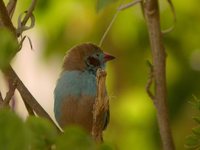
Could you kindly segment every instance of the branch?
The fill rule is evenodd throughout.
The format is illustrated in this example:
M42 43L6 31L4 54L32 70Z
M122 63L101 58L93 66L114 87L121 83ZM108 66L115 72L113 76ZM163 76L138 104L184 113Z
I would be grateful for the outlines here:
M175 149L172 137L171 132L169 121L168 111L167 106L167 100L166 95L167 97L166 80L166 57L165 50L162 39L162 36L160 24L160 18L159 13L158 0L146 0L144 4L144 10L146 18L148 30L149 32L149 36L152 52L154 70L155 90L155 100L157 112L157 116L158 122L161 138L163 145L163 149L166 150L173 150Z
M13 15L16 7L17 1L18 0L9 0L8 4L7 5L7 11L10 17L11 19Z
M12 97L13 97L17 84L16 80L11 83L9 83L9 91L7 93L5 98L3 102L4 106L8 106Z
M24 104L29 115L34 116L35 116L35 114L32 108L30 107L32 106L28 106L30 105L26 102L24 97L22 96L21 96L23 100Z
M138 3L140 3L144 0L136 0L134 1L133 1L127 4L122 5L117 9L121 11L131 7Z
M10 65L9 67L5 69L7 70L2 70L4 74L5 74L8 79L10 83L12 83L16 81L16 85L17 85L16 87L20 94L24 102L25 103L35 111L38 116L46 118L49 120L57 127L51 118L48 114L41 106L31 94L20 79Z
M34 9L36 5L37 0L32 0L31 7L30 5L29 9L21 14L20 15L18 19L18 25L17 32L17 36L20 36L21 35L23 31L28 30L34 27L35 23L35 18L33 14ZM26 26L26 24L30 17L31 21L31 22L30 26ZM22 16L25 12L25 16L22 21Z
M35 23L35 18L33 14L31 14L33 13L29 14L30 22L31 22L29 26L23 25L23 23L21 23L25 20L22 21L22 17L24 14L25 13L27 17L27 15L28 11L24 11L26 12L21 13L19 17L18 18L18 27L16 31L17 33L18 38L21 34L22 35L23 32L30 29L34 27Z
M34 111L38 116L43 117L47 119L56 127L58 131L60 131L59 129L51 118L48 114L41 106L31 94L29 91L17 75L10 65L9 64L7 68L1 68L2 71L7 78L9 84L13 84L16 83L16 87L20 94L24 102L28 112L30 113L28 114L34 114L33 110ZM2 25L4 27L9 29L15 36L15 37L17 41L16 30L13 25L10 18L4 3L3 0L0 0L0 25ZM33 0L31 5L28 11L27 12L25 17L22 22L22 25L25 25L28 20L32 16L32 10L33 12L36 2L36 0ZM10 95L12 95L12 91L11 94L8 94L7 99L10 99ZM0 98L0 99L2 99L1 95ZM0 100L0 101L1 102L2 100ZM10 100L5 100L8 101ZM20 34L21 36L21 33ZM17 53L17 50L16 51Z
M173 4L171 0L167 0L168 3L170 7L171 11L173 15L173 22L172 26L167 29L163 30L162 33L165 34L170 32L175 28L176 20L176 12Z
M16 35L16 33L15 28L12 23L11 21L5 5L3 1L4 0L0 0L0 16L1 20L0 18L2 25L9 29L13 34L15 37Z
M0 91L0 110L3 106L3 99Z
M124 10L135 5L135 4L140 3L143 1L141 0L136 0L127 4L123 5L123 2L126 0L123 0L120 5L117 9L117 10L108 26L105 31L99 43L99 47L101 47L103 43L103 42L105 39L112 26L118 15L120 11Z
M147 62L150 69L148 80L146 85L146 89L147 93L149 96L153 101L156 107L155 99L155 96L154 95L151 91L150 89L154 79L154 75L153 66L149 61Z
M99 43L99 47L101 47L103 43L103 42L105 39L109 31L117 17L120 11L121 10L117 10L117 11L114 15L112 19L104 33Z
M33 11L35 8L37 0L32 0L31 6L29 8L21 24L22 24L23 27L27 22L31 16L33 12Z
M97 72L97 78L96 76L97 84L97 94L95 102L93 106L93 123L92 132L92 136L95 141L99 143L103 141L103 136L102 134L104 126L104 121L105 115L108 110L109 106L109 102L108 97L107 97L105 92L106 92L105 84L106 76L106 71L101 69L98 69Z

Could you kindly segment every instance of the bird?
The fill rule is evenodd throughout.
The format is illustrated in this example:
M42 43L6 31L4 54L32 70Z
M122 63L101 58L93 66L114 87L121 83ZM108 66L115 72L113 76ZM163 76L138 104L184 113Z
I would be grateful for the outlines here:
M93 112L93 104L94 104L97 91L96 74L98 68L105 69L107 62L114 59L115 57L109 54L104 52L100 47L95 44L91 43L82 43L75 46L68 50L63 63L62 70L57 82L54 92L54 112L55 118L59 125L62 129L68 126L73 125L79 126L91 134L92 129L93 117L92 110ZM103 131L107 127L109 120L110 115L109 110L105 114L104 120L102 120L104 126Z

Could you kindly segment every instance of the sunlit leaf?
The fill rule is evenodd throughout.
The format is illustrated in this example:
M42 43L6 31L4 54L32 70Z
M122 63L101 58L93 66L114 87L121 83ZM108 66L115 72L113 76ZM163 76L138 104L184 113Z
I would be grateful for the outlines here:
M118 0L97 0L97 5L96 9L98 13L99 11L107 6L112 3Z
M3 150L28 150L29 145L30 141L30 133L26 127L23 122L15 113L8 110L1 110L0 113L0 149Z
M31 132L31 149L35 150L36 149L42 149L40 150L50 149L53 145L57 136L57 132L56 130L47 120L36 117L29 117L26 122L27 126L30 128Z
M11 60L14 55L16 51L18 46L17 42L12 34L12 33L7 30L3 28L1 28L0 31L0 68L6 67Z

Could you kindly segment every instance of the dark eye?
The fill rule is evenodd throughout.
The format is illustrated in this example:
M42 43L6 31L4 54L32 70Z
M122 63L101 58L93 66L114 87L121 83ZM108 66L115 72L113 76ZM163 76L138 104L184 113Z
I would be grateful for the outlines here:
M89 56L88 59L87 59L89 64L95 66L95 67L100 66L100 61L97 59L91 56Z
M96 54L97 57L99 57L99 54Z

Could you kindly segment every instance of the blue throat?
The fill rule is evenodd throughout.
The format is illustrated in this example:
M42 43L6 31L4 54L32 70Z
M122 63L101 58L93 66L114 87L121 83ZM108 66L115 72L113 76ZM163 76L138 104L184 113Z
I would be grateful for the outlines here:
M59 79L58 79L56 87L54 91L54 98L55 100L54 105L54 109L56 120L58 120L60 116L61 112L61 104L65 97L70 96L77 97L81 97L82 95L87 96L96 96L96 71L92 69L89 69L85 71L66 71L62 72L62 73Z

